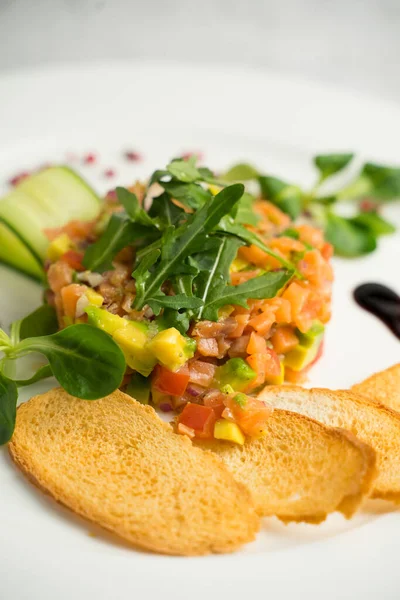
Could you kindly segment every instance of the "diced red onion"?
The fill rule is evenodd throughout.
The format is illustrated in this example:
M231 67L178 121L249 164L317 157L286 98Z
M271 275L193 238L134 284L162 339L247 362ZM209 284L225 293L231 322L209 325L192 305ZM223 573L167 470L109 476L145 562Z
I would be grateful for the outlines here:
M173 409L172 405L168 403L164 403L159 405L159 409L163 412L171 412Z

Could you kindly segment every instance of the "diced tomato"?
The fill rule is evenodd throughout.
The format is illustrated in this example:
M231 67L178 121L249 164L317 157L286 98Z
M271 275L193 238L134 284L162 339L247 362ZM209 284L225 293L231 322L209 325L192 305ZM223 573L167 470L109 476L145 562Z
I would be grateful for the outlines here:
M205 439L214 437L213 436L214 425L216 420L216 415L213 408L201 405L191 403L187 403L178 419L178 423L179 423L193 430L194 430L196 437Z
M256 353L248 356L246 360L253 370L256 372L257 376L255 380L251 383L251 388L255 388L272 379L279 378L281 371L281 367L279 358L274 350L267 348L265 352L261 353Z
M56 293L66 286L72 283L72 276L73 272L70 266L65 263L61 261L59 261L51 265L48 270L47 275L49 286L52 291Z
M271 339L274 349L277 354L285 354L297 346L299 342L298 338L294 332L293 327L289 326L282 326L277 328Z
M69 318L74 319L75 317L77 301L85 292L87 288L83 285L77 284L71 284L61 289L61 295L63 307L64 315Z
M204 406L213 408L217 418L220 418L225 408L224 399L225 401L225 394L224 394L218 390L212 390L206 394L203 399Z
M78 271L84 271L85 267L82 264L83 257L83 253L73 250L69 250L61 256L61 260L70 266L73 270Z
M273 411L273 409L260 400L241 394L240 397L246 402L240 404L234 400L235 396L225 396L225 405L228 410L224 412L224 417L229 418L238 424L244 433L250 436L257 436L262 435L266 423Z
M152 381L152 386L162 393L177 396L183 396L186 390L190 378L188 365L186 364L174 373L162 365L157 365L153 372Z
M215 365L200 360L190 361L189 368L190 382L198 385L202 387L210 387L215 375L216 367Z
M248 354L253 354L266 352L267 348L266 339L254 332L251 332L250 339L246 349Z

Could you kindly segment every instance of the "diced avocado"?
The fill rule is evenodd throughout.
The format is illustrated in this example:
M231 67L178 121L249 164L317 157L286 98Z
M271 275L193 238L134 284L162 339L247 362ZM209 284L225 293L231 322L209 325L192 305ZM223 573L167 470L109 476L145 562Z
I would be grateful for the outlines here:
M150 394L150 380L137 372L132 374L131 378L126 390L126 393L142 404L149 404Z
M195 341L182 335L176 328L168 328L156 334L149 343L148 347L160 363L172 371L176 371L186 363L188 359L193 357L196 347Z
M150 348L147 323L141 322L127 321L125 326L114 331L112 336L124 353L126 361L128 366L137 371L146 377L151 373L157 361L155 356Z
M320 339L325 329L324 325L318 321L314 321L312 326L305 334L296 329L296 335L299 339L299 343L304 347L308 348L313 346L315 340Z
M47 249L47 257L52 261L56 261L72 247L72 242L70 238L66 233L62 233L52 240L49 245Z
M312 345L306 346L299 344L285 356L284 361L284 365L296 371L301 371L307 367L316 357L322 341L323 337L323 332L314 338Z
M280 374L276 376L268 376L266 380L266 382L270 385L282 385L284 381L284 373L285 369L284 364L282 361L280 364Z
M88 316L88 322L92 325L112 335L113 335L116 330L121 329L127 326L129 322L121 317L113 314L104 309L95 306L89 305L84 309Z
M247 396L245 394L238 392L233 398L234 402L241 408L243 409L246 407L248 400Z
M92 289L88 288L85 293L90 305L97 307L101 307L104 301L104 300L103 296Z
M214 426L214 436L216 439L220 439L236 443L236 444L243 445L245 441L245 437L242 432L238 425L222 418L217 420Z
M231 358L223 365L217 368L215 378L215 383L219 389L227 385L229 385L236 391L240 392L246 390L250 382L254 380L256 376L255 371L250 367L246 361L241 358Z

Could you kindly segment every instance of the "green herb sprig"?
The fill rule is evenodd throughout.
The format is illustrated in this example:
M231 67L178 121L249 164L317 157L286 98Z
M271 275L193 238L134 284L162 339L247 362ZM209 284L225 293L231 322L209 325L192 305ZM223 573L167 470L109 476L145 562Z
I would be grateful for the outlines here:
M320 154L313 158L318 174L317 181L311 190L304 190L299 186L269 175L264 174L251 165L242 163L234 166L223 175L223 179L228 182L253 180L258 182L262 196L270 201L293 219L305 215L324 230L326 238L333 246L337 255L350 258L368 254L376 249L378 237L395 232L395 227L379 214L380 207L385 203L400 198L400 169L372 163L365 163L354 178L348 183L328 196L321 193L321 187L329 178L342 172L349 166L354 157L353 153ZM351 202L354 206L354 215L350 217L341 216L334 210L334 206L344 202Z
M53 375L63 388L72 395L83 399L94 400L110 394L121 385L126 366L123 353L111 337L101 330L86 324L72 325L56 333L54 331L56 325L54 309L48 306L42 306L24 319L12 324L10 337L0 329L0 352L4 355L0 360L0 445L8 442L14 430L19 387L27 386ZM10 376L11 368L19 358L34 352L47 358L48 364L41 366L30 379L20 380Z

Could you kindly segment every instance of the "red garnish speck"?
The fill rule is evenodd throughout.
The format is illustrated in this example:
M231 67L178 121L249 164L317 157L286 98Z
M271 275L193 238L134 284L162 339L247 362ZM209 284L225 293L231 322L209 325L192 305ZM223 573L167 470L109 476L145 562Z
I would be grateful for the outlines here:
M183 160L187 160L193 156L195 156L196 157L198 161L202 161L204 159L204 155L202 152L196 151L192 151L190 152L186 152L181 155Z
M113 178L116 174L115 170L110 168L104 171L104 177L109 178Z
M135 151L127 151L124 153L125 159L131 162L140 162L142 159L143 161L143 156L137 152Z
M17 185L26 178L30 175L30 173L26 171L24 171L16 175L9 180L9 184L12 186L16 186Z
M94 164L97 160L97 156L93 153L89 153L85 155L83 159L84 164Z

